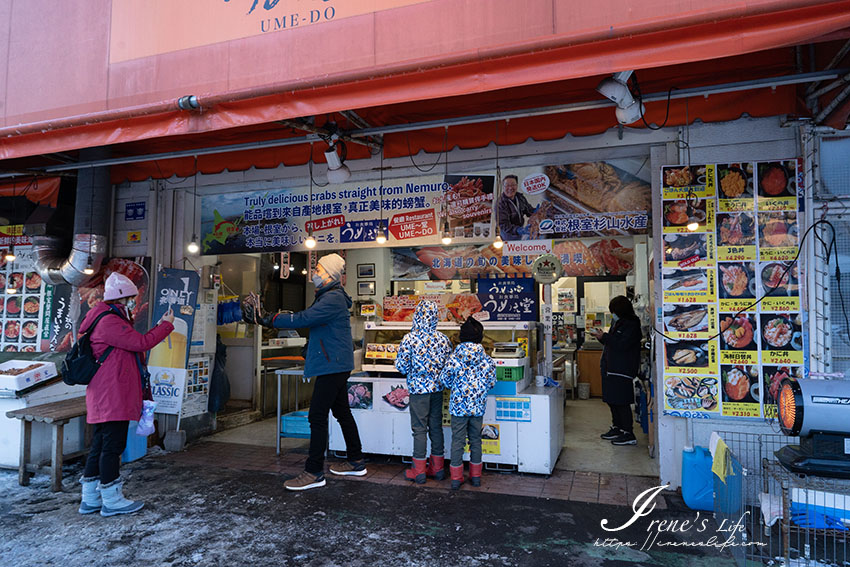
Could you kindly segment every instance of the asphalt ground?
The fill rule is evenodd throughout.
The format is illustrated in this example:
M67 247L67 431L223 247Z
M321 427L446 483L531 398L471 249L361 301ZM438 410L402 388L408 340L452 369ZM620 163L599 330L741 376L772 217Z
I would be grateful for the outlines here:
M716 567L733 564L728 551L717 546L728 537L707 515L686 509L675 496L656 496L666 499L667 509L651 509L652 500L647 500L644 513L623 530L608 532L601 526L620 527L634 516L632 502L620 506L481 492L423 490L419 487L356 482L328 475L328 486L300 493L287 492L281 483L292 475L180 464L165 458L149 457L122 467L126 496L147 502L138 514L106 518L78 515L80 464L66 466L65 492L51 493L46 475L36 476L29 487L18 486L16 472L0 470L0 565L17 567L242 565L249 566L539 566L661 566Z

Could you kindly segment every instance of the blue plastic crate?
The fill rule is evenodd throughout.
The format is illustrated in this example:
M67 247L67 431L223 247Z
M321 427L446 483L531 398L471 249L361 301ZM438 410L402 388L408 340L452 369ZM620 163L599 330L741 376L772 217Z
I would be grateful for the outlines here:
M308 411L296 411L281 416L281 436L285 437L302 438L310 438L310 425L308 419Z

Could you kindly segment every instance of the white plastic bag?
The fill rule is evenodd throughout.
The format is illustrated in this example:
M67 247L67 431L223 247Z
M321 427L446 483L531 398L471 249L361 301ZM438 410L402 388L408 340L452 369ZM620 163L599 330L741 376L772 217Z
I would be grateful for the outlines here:
M157 403L155 401L145 400L144 399L142 413L136 429L136 434L140 436L147 436L155 432L154 419L154 414Z

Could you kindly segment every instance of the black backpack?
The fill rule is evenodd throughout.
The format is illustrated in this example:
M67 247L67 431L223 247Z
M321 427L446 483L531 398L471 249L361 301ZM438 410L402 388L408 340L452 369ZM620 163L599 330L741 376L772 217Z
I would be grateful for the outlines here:
M109 310L99 314L87 331L81 335L66 356L62 366L62 378L64 383L68 385L88 385L102 364L113 349L112 345L108 347L99 359L95 359L91 346L90 336L98 322L105 316L111 314L119 315L113 311Z

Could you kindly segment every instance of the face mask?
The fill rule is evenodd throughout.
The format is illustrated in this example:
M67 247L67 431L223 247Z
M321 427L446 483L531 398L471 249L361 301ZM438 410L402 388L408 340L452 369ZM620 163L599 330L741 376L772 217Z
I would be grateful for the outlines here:
M136 306L136 300L134 299L130 299L126 304L127 310L131 313L135 310Z
M617 322L619 319L618 315L616 314L612 314L612 318L614 322Z
M317 274L316 274L312 276L312 281L314 285L318 288L321 287L324 281L322 277Z

